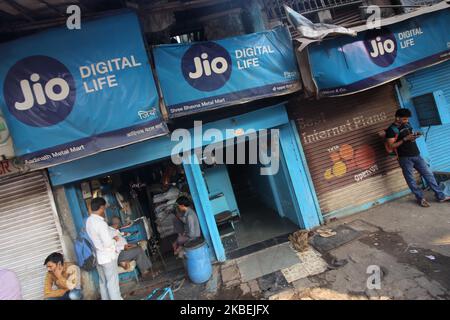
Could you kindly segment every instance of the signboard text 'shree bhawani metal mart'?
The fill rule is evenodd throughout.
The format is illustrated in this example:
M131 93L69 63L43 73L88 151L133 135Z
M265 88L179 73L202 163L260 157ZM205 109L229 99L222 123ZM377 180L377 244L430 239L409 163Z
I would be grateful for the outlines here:
M287 28L280 27L273 30L210 42L202 42L190 44L161 45L153 49L155 59L156 69L167 109L171 118L246 102L252 100L294 92L300 89L299 75L290 35Z
M160 115L158 94L146 53L137 17L134 13L125 12L93 21L84 22L82 30L54 29L0 45L0 106L7 121L16 150L16 155L23 159L26 165L32 169L42 168L69 161L106 150L120 147L167 133L167 128Z
M342 36L311 45L308 49L310 60L312 75L317 86L318 91L321 96L336 96L349 94L374 87L401 77L416 70L450 59L450 11L450 7L443 10L431 12L404 20L381 28L359 32L356 38Z

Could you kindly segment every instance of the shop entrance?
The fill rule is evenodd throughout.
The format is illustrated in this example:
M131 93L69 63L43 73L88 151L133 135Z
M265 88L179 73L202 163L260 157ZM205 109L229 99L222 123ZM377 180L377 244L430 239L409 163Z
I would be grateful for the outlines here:
M278 165L271 165L276 169L268 175L261 175L261 169L265 167L259 160L257 164L249 164L249 140L240 144L245 144L246 156L245 164L215 164L210 166L204 165L202 169L212 208L226 254L228 258L235 256L239 252L251 247L255 248L267 240L276 240L283 241L287 240L287 236L300 228L297 212L293 199L293 191L288 178L288 173L283 152L279 149L279 159ZM234 144L235 151L239 149L239 144Z
M107 202L106 217L107 223L112 227L116 227L113 222L120 222L119 231L129 245L140 247L145 254L150 260L152 265L151 269L141 270L138 259L122 261L119 255L119 277L122 285L126 286L140 279L138 275L150 270L154 277L145 278L158 282L167 280L172 284L174 279L184 277L184 268L183 261L175 256L172 245L179 233L174 224L177 197L184 196L191 200L190 192L183 167L174 165L169 158L163 161L83 181L77 184L78 196L81 208L85 208L84 218L87 218L90 211L90 203L94 197L103 197Z
M279 206L282 203L276 203L275 196L289 198L289 195L282 194L281 190L276 191L278 194L274 196L273 189L276 179L284 180L282 176L269 178L268 176L259 176L259 169L257 165L230 165L228 168L233 186L236 196L236 200L240 209L240 220L235 224L237 247L242 248L270 239L286 235L299 229L298 226L281 212ZM295 212L290 199L284 199L284 203L285 209Z

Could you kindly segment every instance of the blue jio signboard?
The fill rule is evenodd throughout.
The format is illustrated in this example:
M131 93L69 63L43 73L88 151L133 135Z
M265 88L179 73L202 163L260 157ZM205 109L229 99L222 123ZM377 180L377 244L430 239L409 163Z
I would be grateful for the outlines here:
M64 28L58 28L0 45L0 105L12 135L16 153L32 169L47 167L90 155L105 150L116 148L167 133L167 128L160 115L158 94L146 53L137 16L129 11L120 14L82 23L80 30L71 30Z
M450 9L429 13L402 21L380 29L367 30L358 34L357 38L347 37L340 37L324 41L308 48L313 77L317 85L319 94L323 96L338 96L353 93L373 87L398 78L421 68L450 59Z
M251 100L294 92L300 89L299 75L291 39L288 28L280 27L273 30L215 41L186 44L162 45L153 49L157 73L166 106L170 117L174 118L188 114L246 102Z

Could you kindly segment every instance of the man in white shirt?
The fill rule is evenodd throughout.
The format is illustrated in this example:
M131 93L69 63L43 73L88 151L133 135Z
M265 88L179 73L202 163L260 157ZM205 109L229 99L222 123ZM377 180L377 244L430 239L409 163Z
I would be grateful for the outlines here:
M106 201L103 198L99 197L93 199L91 203L91 214L87 220L86 225L86 230L95 247L98 265L97 268L99 274L100 290L102 300L123 300L120 292L116 249L115 242L111 236L109 227L104 218L105 218Z

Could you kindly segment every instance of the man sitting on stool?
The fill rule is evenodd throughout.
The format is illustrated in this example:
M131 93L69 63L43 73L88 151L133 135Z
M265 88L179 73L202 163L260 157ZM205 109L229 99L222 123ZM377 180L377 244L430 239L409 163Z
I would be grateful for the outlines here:
M187 242L201 237L201 233L199 223L197 216L195 212L191 207L191 203L189 199L184 196L180 196L176 201L177 205L177 209L173 220L174 228L178 234L177 240L173 244L174 254L179 256L182 255L182 249L185 243Z
M151 270L152 264L149 258L141 247L135 244L128 244L126 239L124 238L119 230L121 222L119 217L112 217L111 233L113 238L116 242L116 251L118 254L118 259L119 265L125 269L129 269L129 261L136 260L137 267L141 273L143 278L146 279L151 275Z

